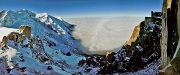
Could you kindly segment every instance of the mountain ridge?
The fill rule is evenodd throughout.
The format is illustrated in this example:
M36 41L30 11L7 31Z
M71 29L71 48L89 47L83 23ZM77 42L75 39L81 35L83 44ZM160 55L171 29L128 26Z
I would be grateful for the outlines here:
M15 31L14 31L10 33L3 37L0 47L1 47L0 56L3 63L0 63L1 67L4 67L0 69L0 74L31 74L43 74L47 75L52 74L70 74L79 73L77 72L82 69L80 69L75 71L76 68L78 68L77 64L79 60L84 58L80 55L84 53L80 47L78 42L77 41L72 39L72 35L71 31L73 30L74 26L66 22L62 19L58 19L45 13L41 14L32 12L27 10L19 10L17 11L5 10L0 13L0 20L1 26L8 28L15 28L19 30ZM11 50L15 56L11 56ZM75 60L72 64L71 60Z

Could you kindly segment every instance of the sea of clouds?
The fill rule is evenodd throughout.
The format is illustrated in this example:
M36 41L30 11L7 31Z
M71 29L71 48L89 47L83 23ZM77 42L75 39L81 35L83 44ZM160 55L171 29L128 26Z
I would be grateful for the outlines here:
M87 18L65 18L64 20L72 24L74 24L76 25L75 30L73 33L73 36L77 39L81 40L81 43L86 49L88 51L92 54L104 54L108 51L118 51L127 40L129 40L130 37L133 31L134 27L144 20L144 18L142 17L123 17L105 18L93 17L89 18L85 17Z

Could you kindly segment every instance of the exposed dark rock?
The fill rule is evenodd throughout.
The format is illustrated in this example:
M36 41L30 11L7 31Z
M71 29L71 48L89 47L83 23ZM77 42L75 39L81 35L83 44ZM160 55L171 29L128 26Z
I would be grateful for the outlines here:
M52 41L47 41L47 44L50 46L48 47L55 46L57 45Z
M20 57L20 62L24 62L25 60L24 61L24 56L20 55L22 56L18 56Z
M69 52L65 54L68 56L71 56L71 53Z
M115 62L115 55L114 57L115 53L113 52L111 53L106 56L107 59L111 64L114 60Z
M153 16L149 18L147 17L146 16L145 21L141 22L138 26L136 26L132 35L129 41L117 52L108 52L107 51L106 56L89 56L84 60L79 61L78 65L84 67L85 69L91 67L98 67L100 68L98 72L98 74L109 74L127 72L134 72L144 68L146 65L160 58L161 51L160 46L161 28L161 12L153 12L152 14Z
M52 70L54 69L50 66L48 66L47 68L48 70Z
M20 72L25 72L26 71L26 67L21 67L23 68L18 68L22 71Z
M177 8L178 4L177 6L176 1L173 0L172 2L173 2L171 5L171 10L169 7L167 10L167 21L168 35L168 40L167 44L168 42L167 49L167 54L170 58L170 60L171 60L175 52L176 48L176 47L178 43L179 38L178 33L177 26L178 28L177 23L177 17L176 19L177 15L178 6Z
M8 68L6 69L8 73L10 73L12 69Z

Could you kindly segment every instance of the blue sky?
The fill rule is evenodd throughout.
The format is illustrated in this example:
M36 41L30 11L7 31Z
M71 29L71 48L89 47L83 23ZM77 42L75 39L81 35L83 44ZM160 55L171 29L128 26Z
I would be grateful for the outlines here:
M37 12L39 13L46 12L51 15L55 16L59 16L63 18L80 17L118 17L122 16L135 17L141 16L140 17L150 16L150 12L151 10L156 11L161 11L162 5L162 1L164 0L0 0L0 10L16 10L25 9Z

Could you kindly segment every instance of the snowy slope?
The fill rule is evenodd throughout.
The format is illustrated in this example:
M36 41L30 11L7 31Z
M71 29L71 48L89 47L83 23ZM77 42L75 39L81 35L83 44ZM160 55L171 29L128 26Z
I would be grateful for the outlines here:
M2 48L4 50L0 50L0 64L1 68L0 69L0 73L1 75L6 74L11 74L15 75L24 74L32 75L41 74L49 75L51 74L55 75L64 74L69 74L67 75L75 74L82 70L82 68L77 69L79 60L83 59L84 57L80 55L77 55L77 53L83 53L82 50L79 45L76 41L72 39L72 35L71 31L72 31L74 26L64 21L63 19L59 18L59 19L49 15L46 13L36 13L23 9L18 11L4 10L0 13L0 24L1 40L3 36L7 36L11 35L9 33L13 31L13 35L19 40L23 40L24 41L11 40L9 39L6 46ZM18 29L21 25L25 25L31 27L31 37L29 38L24 35L26 34L21 33Z
M0 16L0 24L5 27L14 28L18 28L22 25L27 25L31 27L32 31L33 32L31 32L33 36L37 36L37 35L42 39L44 39L51 38L48 40L52 41L58 45L63 46L68 46L65 51L67 52L74 48L72 47L77 47L76 44L75 45L73 41L72 43L71 34L71 27L74 27L61 19L58 19L54 17L49 15L46 13L37 13L33 12L23 9L18 11L5 10L0 13L3 16ZM62 44L57 44L60 43ZM60 36L62 37L59 37Z

